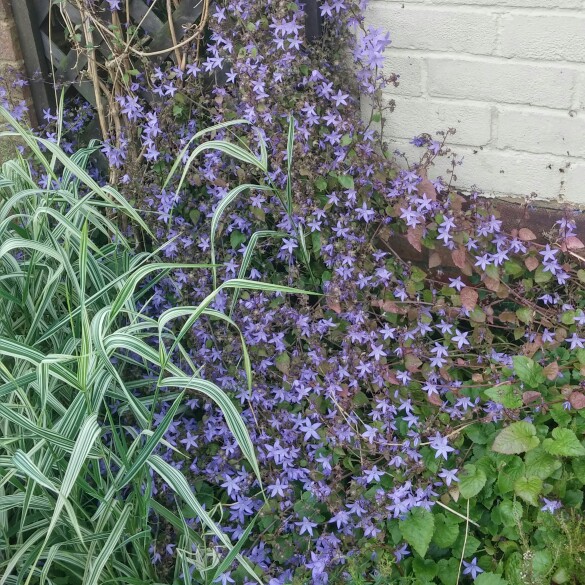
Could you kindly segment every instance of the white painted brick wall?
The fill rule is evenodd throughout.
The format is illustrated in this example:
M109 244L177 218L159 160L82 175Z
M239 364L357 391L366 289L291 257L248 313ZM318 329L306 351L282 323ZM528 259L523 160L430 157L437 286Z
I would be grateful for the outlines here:
M387 89L387 98L396 100L396 110L386 118L386 132L394 147L413 155L415 150L408 142L415 135L454 127L458 130L451 140L452 149L465 157L464 165L457 169L457 186L467 189L474 185L493 195L523 197L535 193L542 199L562 198L585 205L585 0L371 0L368 11L368 25L389 30L393 42L387 53L386 71L401 74L401 85ZM436 166L435 173L446 176L446 162Z
M585 10L566 11L556 14L546 14L554 11L550 10L535 14L531 14L524 11L517 11L502 15L500 19L500 46L498 54L510 58L520 58L544 61L556 60L573 61L579 63L585 63Z
M453 144L468 144L472 143L482 146L489 144L491 137L492 114L491 107L483 104L461 102L461 103L429 98L415 98L404 96L395 96L396 115L392 115L389 121L391 128L392 134L398 138L408 139L428 131L429 125L436 129L453 127L458 130L451 140Z
M477 58L455 55L436 57L430 55L426 57L428 68L428 78L427 93L432 96L448 97L454 100L474 100L490 103L499 103L522 104L554 108L570 109L577 72L562 65L520 62L512 60Z

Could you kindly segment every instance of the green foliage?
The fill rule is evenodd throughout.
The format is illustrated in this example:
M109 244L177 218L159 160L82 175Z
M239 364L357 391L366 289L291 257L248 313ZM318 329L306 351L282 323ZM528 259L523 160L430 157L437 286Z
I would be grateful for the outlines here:
M503 406L510 409L522 407L522 398L518 390L514 385L508 384L504 384L502 385L493 387L485 391L486 397Z
M555 428L552 432L552 438L546 438L543 442L543 447L546 452L553 456L574 457L585 455L585 447L581 444L572 430L564 428Z
M513 356L514 371L520 380L532 388L536 388L546 380L544 375L542 366L541 366L532 359L524 356Z
M138 229L147 229L138 215L113 188L98 186L84 169L94 145L68 157L60 148L25 131L4 111L17 134L37 156L36 164L60 184L55 190L38 186L30 164L21 158L3 163L0 173L0 416L0 583L41 583L97 585L103 583L154 584L157 576L148 554L155 517L172 525L181 539L182 551L202 550L211 536L217 540L212 559L193 559L191 554L179 554L183 570L195 566L202 582L211 582L236 559L249 579L261 582L257 568L239 554L249 530L235 543L221 530L221 505L203 506L182 473L157 453L160 447L170 448L181 461L189 455L163 441L164 433L186 407L183 400L186 392L196 392L217 404L250 467L261 480L253 446L234 399L213 383L202 379L181 343L189 326L203 314L222 319L237 330L230 318L208 308L222 289L293 292L297 289L237 279L224 282L197 306L171 309L153 321L137 305L146 301L157 278L175 269L208 270L208 265L159 263L156 254L139 251L117 226L124 216ZM152 485L159 478L167 484L177 506L163 505L153 498ZM198 533L188 526L182 517L187 508L201 521ZM246 347L242 346L242 364L250 386L251 367ZM50 161L39 148L38 142L53 155ZM181 328L172 327L177 317L186 322Z
M496 437L493 444L492 449L497 452L507 454L513 454L526 452L537 447L540 441L536 435L536 429L533 424L521 421L522 422L513 423L501 431Z
M508 585L508 581L504 579L500 576L496 574L490 572L488 573L483 573L478 576L473 582L477 585Z
M423 508L417 507L411 510L405 519L400 522L400 530L404 538L422 558L425 556L434 533L435 528L434 517L432 513Z
M482 469L471 464L469 464L464 466L464 473L460 476L459 483L459 491L462 497L468 499L472 498L478 494L486 484L487 478L485 473Z
M514 491L516 495L533 506L538 506L538 496L542 493L543 483L540 478L534 476L530 477L521 477L517 479L514 485Z
M585 481L585 410L581 407L567 410L556 376L550 376L538 353L532 358L518 357L513 360L515 378L480 392L506 409L507 417L496 425L483 421L465 426L455 443L461 454L458 480L429 512L416 507L398 522L398 539L393 528L388 529L397 543L401 538L409 544L412 555L399 562L402 573L394 569L386 583L411 584L459 585L473 582L485 585L518 585L585 584L585 520L582 510ZM582 350L568 351L560 349L556 354L558 370L572 370L581 373L584 356ZM540 400L549 400L546 408L530 408L525 404L527 387L536 393ZM477 562L477 575L474 580L466 567ZM375 581L356 579L350 583L375 583ZM564 387L565 397L575 389Z

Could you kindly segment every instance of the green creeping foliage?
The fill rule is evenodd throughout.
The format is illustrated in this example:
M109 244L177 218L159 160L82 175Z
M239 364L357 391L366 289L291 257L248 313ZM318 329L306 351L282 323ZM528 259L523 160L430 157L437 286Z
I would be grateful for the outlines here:
M422 508L417 508L412 509L404 520L400 524L400 530L404 538L421 557L425 556L434 533L434 518L432 513Z
M556 516L542 516L541 524L533 536L525 532L521 523L517 524L522 545L520 549L513 552L507 557L505 564L505 574L510 585L542 585L572 583L585 583L585 519L574 511L569 513ZM537 538L546 546L534 547L531 542Z
M494 451L506 454L513 454L526 452L537 447L540 442L536 434L536 429L533 424L522 421L512 424L501 431L495 439L492 447Z
M199 369L187 359L181 340L190 326L202 315L212 315L236 327L231 319L208 308L220 289L300 292L290 288L238 279L223 283L198 306L168 311L157 321L142 314L136 299L146 300L156 277L174 269L207 270L207 265L174 265L158 262L155 255L136 251L118 228L116 219L123 213L138 227L144 227L140 218L114 189L97 185L83 168L94 147L67 157L58 146L34 137L3 112L15 130L3 135L18 135L36 156L35 164L57 184L48 188L38 187L30 165L22 158L5 162L0 175L0 584L95 585L106 583L142 585L158 583L149 555L153 517L161 517L174 526L181 539L180 566L188 569L194 562L189 551L203 549L208 536L216 537L220 544L213 552L212 563L195 564L206 569L202 582L211 582L235 559L253 581L261 582L258 570L238 552L250 531L234 544L218 524L220 509L205 509L182 474L157 454L165 432L185 407L183 398L186 388L197 391L217 403L251 468L260 476L254 448L235 402L218 386L199 377ZM176 500L177 509L169 509L151 498L152 472L167 483ZM186 508L201 520L201 533L194 532L182 519ZM242 337L242 367L251 385L251 365ZM178 333L171 325L176 316L188 320ZM154 417L165 406L166 413L159 425L153 426ZM49 162L40 145L53 155ZM159 348L152 347L152 338L159 340Z
M467 585L585 585L585 515L583 511L585 487L585 405L582 399L585 353L580 347L570 351L560 345L546 353L540 349L531 356L515 356L510 367L503 368L503 383L475 392L502 406L500 420L492 422L489 415L463 425L452 444L457 450L458 479L440 497L430 511L414 507L402 518L388 520L384 540L364 541L364 547L344 569L346 581L353 585L395 584L400 585ZM408 543L410 554L397 563L386 563L388 546L398 546ZM475 579L467 567L476 562L478 570ZM342 582L342 572L331 577ZM435 462L430 458L424 461L429 466ZM373 573L378 577L364 577Z

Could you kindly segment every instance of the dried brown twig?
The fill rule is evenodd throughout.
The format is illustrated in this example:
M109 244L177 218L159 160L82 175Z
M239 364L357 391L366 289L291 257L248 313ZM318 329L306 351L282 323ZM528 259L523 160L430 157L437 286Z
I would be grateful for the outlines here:
M125 120L116 98L127 94L133 70L139 69L148 74L149 59L170 54L180 69L184 69L189 60L196 62L199 58L200 40L203 36L209 16L209 0L200 0L201 14L197 22L183 31L183 37L189 28L193 29L185 39L179 39L173 23L173 13L180 5L181 0L154 0L136 24L132 27L131 3L125 0L125 26L122 26L119 11L101 11L82 0L68 0L69 6L73 6L81 16L81 36L78 27L72 20L66 3L60 3L60 12L68 34L68 39L79 60L82 55L87 58L87 76L92 84L95 97L96 109L101 135L105 139L110 139L116 147L120 148L124 134L135 133L134 127ZM149 14L162 1L165 3L172 46L156 51L143 50L144 39L139 36L142 25ZM110 181L116 183L117 171L114 167L110 171ZM129 141L132 149L134 135L125 136ZM141 154L136 147L135 158L140 160ZM136 65L138 59L141 66ZM99 38L99 43L94 42Z

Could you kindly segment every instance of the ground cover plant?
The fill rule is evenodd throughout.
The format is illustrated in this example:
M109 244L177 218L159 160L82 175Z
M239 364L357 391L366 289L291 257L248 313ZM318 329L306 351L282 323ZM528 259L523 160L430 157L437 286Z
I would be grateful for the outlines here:
M152 66L134 52L113 88L112 133L103 143L111 179L148 225L165 258L187 263L208 263L211 253L218 267L195 275L182 270L155 282L143 315L153 320L177 306L200 304L223 278L245 277L322 293L321 297L273 296L251 291L219 291L211 307L240 326L254 370L253 392L247 394L239 335L229 322L203 319L192 325L182 345L203 376L231 394L251 437L268 501L263 498L258 478L215 405L189 394L186 410L176 414L161 437L169 444L162 456L180 471L259 576L267 584L341 583L532 584L583 582L584 391L585 337L583 246L571 210L563 211L547 234L533 234L528 224L505 225L491 205L474 193L463 196L452 187L460 160L448 148L449 133L413 137L421 157L411 162L384 143L375 129L384 122L380 89L397 78L382 72L389 35L364 26L362 5L350 1L322 2L323 37L313 44L303 39L304 13L296 3L219 2L211 10L204 44L186 45L176 62ZM151 569L161 583L173 583L184 549L178 524L161 515L149 520ZM265 142L270 163L265 169L200 147L199 128L239 118L250 121L248 129L219 128L205 138L248 146L261 160ZM191 583L211 583L224 551L216 535L206 534L193 557ZM72 132L92 118L91 108L66 111L62 147L73 148ZM219 583L254 583L244 564L233 562L216 576ZM165 477L152 481L153 498L162 508L177 505ZM111 11L93 10L91 17L113 23L125 15L121 3L109 2ZM426 253L424 263L410 263L398 249ZM371 116L362 116L358 92L374 104ZM441 179L428 180L441 167L449 169ZM111 44L113 57L128 40Z

